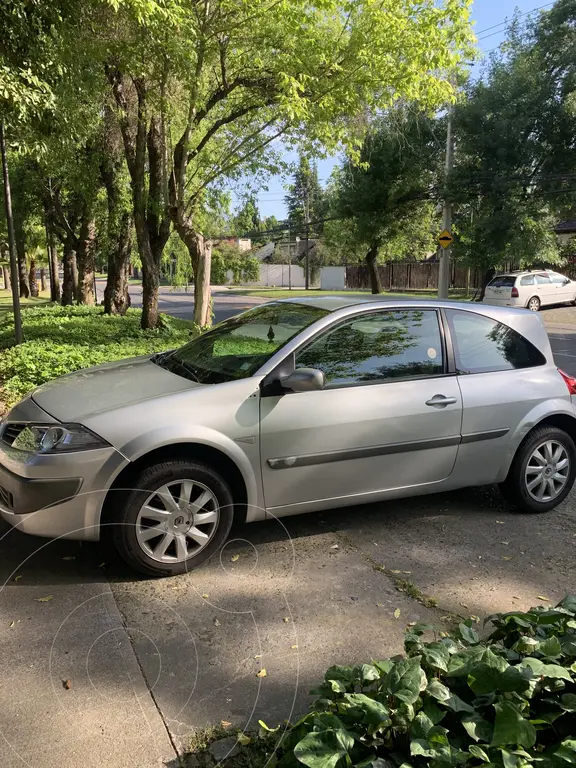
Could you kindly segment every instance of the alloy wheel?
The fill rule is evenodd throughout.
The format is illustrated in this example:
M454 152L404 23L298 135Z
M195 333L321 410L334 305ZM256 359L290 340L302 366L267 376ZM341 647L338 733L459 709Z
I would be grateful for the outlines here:
M532 498L539 502L548 502L554 500L563 490L568 480L570 473L570 459L567 449L559 442L555 440L547 440L536 447L529 458L525 472L526 489Z
M181 563L196 555L207 546L215 534L220 518L220 508L215 494L205 485L190 479L168 482L156 490L146 499L139 512L136 522L136 535L138 543L147 556L158 562L167 563Z
M528 308L532 311L538 311L540 307L540 302L538 298L534 297L529 300L528 304Z

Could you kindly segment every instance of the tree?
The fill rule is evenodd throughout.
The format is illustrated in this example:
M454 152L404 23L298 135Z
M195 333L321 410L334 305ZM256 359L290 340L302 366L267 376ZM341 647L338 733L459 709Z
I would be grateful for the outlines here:
M298 167L294 175L293 181L289 188L289 192L285 199L288 212L288 219L292 228L301 232L308 231L307 222L323 219L326 212L325 196L319 181L316 164L312 164L304 155L300 155ZM322 231L322 224L316 224L315 231L319 233Z
M332 229L343 233L354 251L362 250L369 270L372 292L381 293L381 286L376 264L379 253L385 247L390 257L402 247L409 251L423 238L422 222L430 240L431 207L428 201L439 178L442 158L437 139L442 135L442 121L436 120L433 126L430 118L406 104L390 110L376 123L364 141L360 154L360 164L348 159L335 174L333 204L336 214L350 223Z
M256 233L262 228L262 222L261 220L256 197L250 195L246 200L242 207L236 212L232 220L233 233L240 236Z
M156 325L158 272L171 221L189 250L195 281L195 320L200 326L208 322L211 242L198 224L203 192L247 171L276 167L276 139L282 136L333 149L343 142L353 146L360 128L349 116L389 104L398 97L410 96L435 105L450 96L451 84L440 74L456 64L470 41L466 0L454 0L441 7L431 0L420 3L416 14L411 2L397 0L385 7L368 0L341 3L331 0L312 6L302 0L288 0L284 3L256 0L248 4L199 2L191 11L187 0L172 0L161 4L148 0L117 2L123 21L112 26L122 29L129 37L127 45L108 44L107 75L118 108L126 158L131 177L135 226L144 279L144 327ZM166 99L174 93L179 107L177 114L168 114ZM177 133L173 152L169 157L167 134Z
M553 264L560 258L558 245L552 231L555 221L565 212L574 210L574 177L576 170L576 115L573 108L576 4L573 0L561 0L550 10L522 27L516 21L511 26L504 52L492 58L481 80L468 86L466 100L456 107L454 121L457 144L457 161L449 183L449 193L454 201L459 236L454 252L484 272L484 287L497 269L508 265L519 267Z

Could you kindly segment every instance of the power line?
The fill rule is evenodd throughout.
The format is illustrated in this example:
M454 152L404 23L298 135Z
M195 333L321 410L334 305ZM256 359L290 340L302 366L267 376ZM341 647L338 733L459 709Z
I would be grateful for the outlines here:
M484 29L477 32L476 35L479 40L484 38L479 36L484 34L483 33L490 31L499 27L502 27L509 23L507 16L504 21ZM554 2L549 2L549 3L536 7L531 10L521 14L520 14L514 18L521 18L553 5L554 5ZM489 37L493 35L487 35L483 37Z

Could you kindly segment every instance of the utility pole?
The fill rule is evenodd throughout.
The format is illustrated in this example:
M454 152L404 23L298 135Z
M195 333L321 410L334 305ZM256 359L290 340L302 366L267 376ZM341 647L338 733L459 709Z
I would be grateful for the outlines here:
M309 225L310 215L309 217L310 206L309 191L310 177L307 175L306 182L305 211L305 289L309 291Z
M2 161L4 188L5 208L7 223L11 274L13 307L16 344L21 344L23 340L19 294L19 280L16 250L10 185L8 168L4 121L0 119L0 152L2 157Z
M450 246L446 247L440 246L440 257L438 281L438 298L447 299L449 294L450 276L450 262L451 250ZM446 180L449 178L453 167L453 144L452 127L453 107L451 103L448 109L445 170ZM443 206L443 220L442 229L451 233L452 223L452 204L445 199Z

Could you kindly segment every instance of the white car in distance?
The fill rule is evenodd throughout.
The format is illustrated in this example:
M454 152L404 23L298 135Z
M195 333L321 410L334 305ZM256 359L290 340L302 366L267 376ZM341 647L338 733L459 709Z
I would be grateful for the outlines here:
M497 275L487 285L483 302L488 304L524 308L534 311L539 311L541 307L566 303L576 304L576 282L565 276L551 270L535 270L513 271Z

